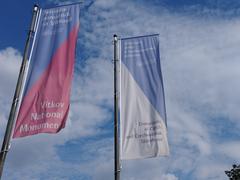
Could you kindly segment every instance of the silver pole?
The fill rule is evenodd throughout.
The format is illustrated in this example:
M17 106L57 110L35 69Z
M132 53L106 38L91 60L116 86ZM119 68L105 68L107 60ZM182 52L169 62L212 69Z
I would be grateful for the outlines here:
M19 104L20 96L22 91L24 78L25 77L26 69L29 59L28 60L29 54L29 52L31 48L32 41L36 26L38 15L40 8L36 5L34 5L33 11L32 20L30 28L26 42L24 52L23 58L19 74L17 83L13 100L6 129L2 146L0 154L0 178L1 180L5 160L8 152L10 148L11 141L13 128L17 114L17 109Z
M118 39L117 35L115 35L113 36L114 40L114 174L115 180L120 180L120 167L119 150L120 149L119 142L119 134L118 109L118 94L117 85L118 81L117 72L118 52Z

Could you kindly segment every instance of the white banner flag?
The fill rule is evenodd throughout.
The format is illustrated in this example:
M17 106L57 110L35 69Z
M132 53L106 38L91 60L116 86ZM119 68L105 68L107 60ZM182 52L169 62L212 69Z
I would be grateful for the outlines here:
M160 62L159 47L159 39L158 35L147 36L121 39L121 74L120 76L121 80L120 91L121 95L120 104L120 120L121 154L121 159L132 159L147 158L167 155L169 154L169 150L167 138L166 119L166 114L162 79Z

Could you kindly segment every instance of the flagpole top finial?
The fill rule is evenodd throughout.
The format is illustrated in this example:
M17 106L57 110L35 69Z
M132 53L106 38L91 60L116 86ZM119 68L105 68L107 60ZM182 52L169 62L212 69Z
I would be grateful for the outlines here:
M113 35L114 41L115 41L119 40L118 39L116 34Z
M40 7L36 4L34 4L34 11L37 11L39 8Z

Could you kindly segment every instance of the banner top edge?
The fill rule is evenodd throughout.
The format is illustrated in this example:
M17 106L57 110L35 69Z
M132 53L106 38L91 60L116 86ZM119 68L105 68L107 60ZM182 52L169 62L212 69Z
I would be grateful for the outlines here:
M124 38L120 38L120 40L124 40L138 38L146 37L155 36L159 36L158 32L157 34L146 35L138 36L128 37Z

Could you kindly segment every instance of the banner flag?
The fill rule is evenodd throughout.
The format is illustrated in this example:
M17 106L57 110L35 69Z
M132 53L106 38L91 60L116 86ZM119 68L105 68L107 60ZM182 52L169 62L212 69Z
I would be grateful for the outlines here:
M121 65L120 68L120 83L120 126L121 148L121 159L137 159L168 155L169 151L167 136L165 103L163 85L160 62L159 45L159 35L151 35L149 36L145 36L121 39L120 52Z
M66 126L65 125L69 110L70 102L70 90L74 66L75 50L80 22L79 20L80 10L80 4L73 4L71 5L61 6L53 8L40 10L35 37L34 39L32 51L30 55L30 63L23 94L23 98L20 107L13 134L13 138L23 137L40 133L56 133Z

